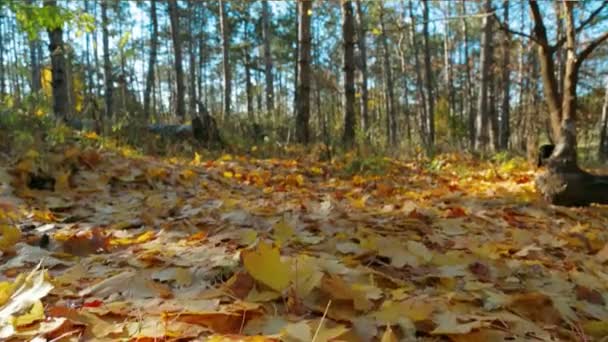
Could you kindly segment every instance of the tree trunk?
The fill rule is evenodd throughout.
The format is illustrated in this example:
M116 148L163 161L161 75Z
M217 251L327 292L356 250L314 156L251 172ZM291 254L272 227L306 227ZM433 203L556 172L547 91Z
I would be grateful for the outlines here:
M552 154L546 163L547 167L546 171L539 175L536 180L537 189L550 203L569 206L581 206L593 203L608 204L608 176L596 176L579 169L577 162L576 118L578 73L581 64L592 52L608 38L608 33L604 33L589 43L581 52L577 53L576 38L573 9L575 3L567 1L563 2L566 42L566 64L560 94L555 71L555 62L553 56L555 49L549 44L542 14L536 1L530 0L529 4L534 25L534 35L538 45L538 52L541 68L545 98L551 112L551 123L557 142Z
M380 24L381 28L380 37L383 49L383 66L385 78L386 96L386 118L387 140L387 144L394 147L397 143L396 134L396 118L395 111L394 90L394 86L391 66L390 59L390 55L387 35L385 26L384 15L384 4L382 4L380 8Z
M296 0L295 11L295 21L296 41L294 55L294 61L295 59L294 68L294 96L293 100L294 116L296 116L296 122L297 120L298 105L299 77L299 72L300 64L299 66L300 46L300 33L299 29L300 25L299 4L297 0ZM282 111L278 108L279 110L274 112L273 119L273 124L278 121L278 113ZM279 94L283 93L283 88L279 85ZM279 82L281 82L281 76L279 73ZM312 3L310 6L312 7Z
M428 121L427 126L428 130L427 149L427 154L432 151L435 138L434 115L434 104L433 87L432 70L429 39L430 41L429 30L429 22L430 0L423 0L423 27L424 49L424 65L425 73L427 109L427 117Z
M175 95L176 105L176 114L181 122L185 122L185 93L182 58L181 40L177 0L169 0L168 6L171 26L171 32L174 54L174 63L176 83L176 91Z
M411 143L411 122L408 94L409 96L408 74L407 76L408 57L407 53L408 41L408 32L406 28L407 25L406 18L407 11L404 0L400 0L400 4L402 9L401 22L402 27L399 40L398 46L400 58L401 69L403 84L403 88L404 108L403 112L406 126L406 136L408 143Z
M444 17L444 69L444 80L445 96L447 96L448 104L448 117L452 120L456 112L455 97L455 92L453 82L453 71L451 53L451 45L449 20L447 20L451 14L451 2L448 1L444 3L446 7ZM451 127L449 134L453 134Z
M109 48L109 28L108 30L109 22L107 12L107 0L101 0L102 31L103 57L104 63L104 69L105 89L104 93L105 101L105 116L104 120L112 120L113 100L112 96L113 92L113 79Z
M477 113L475 123L475 150L486 150L489 142L489 120L490 118L488 105L490 81L489 77L491 62L491 49L492 35L491 18L489 15L492 11L491 0L485 0L484 5L484 12L486 15L483 20L481 41L480 70L481 76L478 101Z
M40 65L39 58L37 54L37 45L40 44L38 37L34 39L28 39L31 70L31 85L30 83L32 93L37 93L41 88L41 70ZM27 2L29 6L33 5L33 0L28 0ZM87 61L88 59L88 53L87 55Z
M251 71L253 65L251 59L250 55L250 51L251 47L247 45L243 47L244 61L245 74L246 100L246 104L247 116L249 120L251 125L255 124L255 120L253 106L253 89ZM244 35L245 41L248 42L251 40L251 36L249 26L249 22L245 22L244 27L245 32Z
M189 33L188 38L189 66L189 90L188 88L189 96L189 112L192 117L196 116L197 99L196 86L196 54L194 41L195 37L193 23L193 17L195 13L193 5L194 5L194 0L188 0L188 29Z
M266 86L265 84L266 100L266 110L270 113L274 112L274 90L273 67L273 63L271 51L271 41L270 26L271 16L269 8L268 0L264 0L262 3L262 20L264 52L265 72L265 78Z
M409 1L409 12L411 24L411 46L414 52L414 67L416 74L416 78L418 97L418 108L421 110L419 122L420 126L419 130L421 139L423 145L428 146L428 141L427 126L428 122L427 117L428 117L427 108L426 96L425 96L423 80L419 55L419 50L418 41L416 38L416 19L413 8L412 1Z
M600 140L598 152L598 156L599 160L604 161L608 160L608 77L606 77L605 93L603 106L602 107L602 111L600 125L600 133L599 131Z
M358 50L359 48L359 58L358 63L359 71L359 79L358 81L361 94L360 106L361 122L361 127L366 138L368 138L368 132L370 125L369 111L368 103L369 99L368 88L367 52L366 39L366 23L362 7L363 7L361 0L356 0L356 11Z
M344 55L343 59L344 77L344 126L343 143L346 148L350 148L354 145L355 135L355 88L354 84L355 72L355 66L354 51L355 41L354 22L352 1L348 0L342 0L342 26Z
M298 77L296 113L296 126L295 133L297 142L305 144L308 144L310 139L309 125L310 109L310 78L311 32L311 19L312 5L312 0L298 0L298 19L299 23L298 32L298 65L299 63Z
M222 40L223 70L223 114L224 120L228 121L231 113L231 71L230 64L229 41L230 37L229 26L227 19L225 5L225 1L221 0L219 2L219 17Z
M468 113L468 115L469 146L474 150L475 142L475 120L473 98L473 86L471 78L471 70L469 58L468 35L468 26L466 20L467 13L466 8L466 1L462 0L461 5L461 22L463 38L463 45L465 65L465 86L466 88L464 97L466 104L465 108Z
M69 111L68 104L68 86L66 78L65 61L65 53L63 39L63 31L61 26L48 28L49 42L50 40L49 49L51 57L52 71L53 106L54 113L57 119L64 120L66 119ZM57 6L57 0L45 0L44 6L52 8Z
M148 64L148 69L146 78L146 82L144 94L144 114L147 120L149 119L152 113L151 112L150 100L153 87L154 87L155 69L157 52L158 38L158 21L156 9L157 0L152 0L151 3L150 13L152 24L152 31L150 37L150 52Z
M499 145L500 149L504 150L508 149L510 133L510 65L510 37L507 32L503 32L503 46L502 77L502 100L500 124L500 132ZM504 24L507 28L509 24L509 4L508 0L503 0L504 16Z
M6 94L6 74L4 58L4 53L5 49L4 44L4 17L0 15L0 96Z
M91 32L85 32L85 54L86 74L87 80L86 89L88 97L88 101L91 101L93 96L93 91L95 87L93 79L93 69L91 63ZM89 1L84 0L85 13L90 14Z

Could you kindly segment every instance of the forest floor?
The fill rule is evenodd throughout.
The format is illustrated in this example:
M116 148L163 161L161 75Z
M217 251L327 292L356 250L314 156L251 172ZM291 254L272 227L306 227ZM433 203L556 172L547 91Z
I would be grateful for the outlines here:
M77 142L25 153L20 159L0 164L0 339L45 341L116 340L156 341L160 340L413 341L598 341L608 336L608 207L564 208L543 204L533 189L535 171L520 159L499 162L481 161L459 155L442 155L429 162L377 158L371 167L351 162L324 163L301 159L262 159L225 155L209 161L198 155L193 160L156 158L138 155L127 149L97 148L94 143Z

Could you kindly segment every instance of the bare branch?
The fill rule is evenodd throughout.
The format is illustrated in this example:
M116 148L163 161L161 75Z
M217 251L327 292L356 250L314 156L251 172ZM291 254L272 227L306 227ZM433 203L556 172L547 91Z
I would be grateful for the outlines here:
M586 59L590 56L592 52L604 42L608 39L608 31L603 34L592 41L577 55L576 66L577 70L584 61Z
M600 14L602 10L608 6L608 0L604 0L600 6L596 9L584 20L581 23L575 30L577 34L579 33L585 28ZM555 45L551 46L551 49L555 51L556 50L560 48L566 41L566 37L562 37Z
M523 37L540 44L541 42L535 37L527 33L511 29L502 22L495 12L492 13L492 14L500 29L505 32L515 35Z

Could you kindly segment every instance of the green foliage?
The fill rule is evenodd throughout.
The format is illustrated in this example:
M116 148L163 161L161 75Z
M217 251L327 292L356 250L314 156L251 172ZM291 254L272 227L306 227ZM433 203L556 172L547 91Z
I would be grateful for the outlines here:
M95 21L94 17L87 13L75 11L58 6L45 6L41 7L33 5L26 4L21 1L11 1L8 6L14 13L21 29L27 33L30 40L36 40L40 31L47 30L51 30L61 28L67 23L75 25L78 30L77 35L83 32L92 32L95 26Z
M385 175L390 165L386 157L375 155L373 156L365 157L357 156L348 162L346 164L343 170L347 175L351 176L356 174L365 175Z
M53 126L53 122L51 118L46 116L33 115L26 113L21 110L4 107L0 112L0 135L3 139L0 139L0 150L6 150L13 154L18 155L30 149L46 140L49 129ZM50 139L48 143L53 144L54 140Z

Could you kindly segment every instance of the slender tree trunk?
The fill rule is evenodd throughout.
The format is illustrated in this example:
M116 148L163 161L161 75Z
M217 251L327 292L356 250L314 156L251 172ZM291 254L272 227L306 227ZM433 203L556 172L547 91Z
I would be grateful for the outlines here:
M409 96L409 90L407 70L408 60L407 52L408 38L408 32L406 28L406 14L407 12L404 0L401 0L400 2L402 9L401 23L402 27L398 45L400 57L401 65L401 69L403 82L404 114L406 126L406 137L409 143L411 143L411 120L409 110L410 112L408 94Z
M185 122L185 90L182 59L182 51L179 20L179 16L177 0L169 0L169 13L171 25L171 31L174 54L174 63L176 83L176 114L181 122Z
M154 109L153 107L151 110L150 101L152 90L154 86L155 72L156 61L158 40L158 21L156 8L157 0L151 0L150 14L152 25L152 31L150 34L150 52L148 64L148 69L146 78L146 82L144 94L144 113L147 120L152 116L151 113Z
M360 107L362 129L367 140L370 124L369 110L368 104L369 100L368 87L367 53L366 38L366 22L362 7L363 7L361 0L356 0L357 37L358 41L359 57L359 79L358 81L361 94Z
M68 91L65 68L65 55L63 39L63 31L61 27L48 28L49 40L50 41L49 48L51 57L52 71L53 106L54 113L57 119L65 120L69 112L68 103ZM52 8L57 6L57 0L44 0L44 6Z
M300 79L299 78L300 66L299 62L300 50L300 21L299 8L300 6L297 0L296 0L295 13L296 11L295 18L296 42L295 46L294 57L295 61L294 66L294 95L293 102L294 114L297 120L298 112L298 99L299 83ZM277 121L278 114L279 111L275 111L274 115L273 122ZM297 134L297 128L296 130L296 136ZM312 4L310 6L312 9Z
M29 46L29 50L31 70L31 85L30 83L32 93L37 93L41 88L41 71L39 60L37 53L37 45L40 44L38 38L28 40ZM33 0L28 0L28 5L33 5ZM85 6L87 4L85 1ZM88 53L87 56L88 59Z
M380 8L380 19L381 33L380 37L383 49L383 66L385 77L386 97L387 95L386 104L387 144L391 146L396 146L397 142L396 135L396 117L395 112L394 89L393 77L391 68L389 47L384 18L384 7L383 3Z
M229 120L231 112L231 72L230 64L229 43L230 36L228 23L226 14L225 1L221 0L219 2L219 11L220 27L222 38L223 72L223 88L224 92L223 96L224 104L223 112L224 120Z
M269 8L268 0L264 0L262 3L262 19L263 33L264 55L265 68L266 94L266 110L271 114L274 110L274 89L273 66L273 61L271 51L271 35L270 30L271 14Z
M491 50L490 46L492 39L491 17L488 15L483 18L481 42L480 69L481 76L478 101L477 114L475 124L475 150L486 150L489 140L489 122L490 116L488 105L490 82L489 76L491 63ZM492 12L491 0L485 0L483 9L484 13L488 14Z
M608 159L608 77L606 77L605 84L605 88L604 101L602 107L602 111L600 120L599 125L599 140L600 138L598 149L598 159L603 162Z
M250 46L248 45L244 47L243 55L244 54L245 79L246 95L246 102L247 116L251 124L255 123L253 104L254 100L253 95L253 89L251 73L252 63L250 55ZM250 41L251 37L249 26L249 22L245 22L245 41Z
M94 67L95 73L95 89L97 98L101 98L102 94L103 85L101 81L101 75L103 68L100 61L99 52L99 43L98 39L97 28L95 28L93 39L94 39L93 48L93 54L95 69ZM98 10L97 2L93 2L93 14L94 18L97 18Z
M465 99L466 105L465 107L468 114L469 147L473 149L475 148L475 119L473 99L473 87L471 73L471 66L469 52L469 48L468 27L466 19L467 14L466 5L466 1L462 0L461 5L461 22L463 37L463 45L465 65Z
M344 55L343 59L344 79L344 108L345 112L344 119L344 126L343 143L346 148L350 148L354 145L355 135L355 87L354 83L355 73L355 65L354 50L355 42L354 21L352 0L342 0L342 26Z
M193 16L195 15L194 6L194 0L188 0L188 29L189 33L188 40L189 62L189 73L188 77L189 83L189 103L189 111L191 116L194 117L196 116L197 101L196 84L196 54L194 41L195 37L195 32L193 24Z
M449 20L447 20L451 13L451 2L447 1L445 4L446 8L444 24L444 37L445 35L444 44L444 80L445 96L447 96L448 104L448 114L449 118L453 118L456 111L454 86L453 85L453 77L451 51L451 45ZM450 128L450 133L452 131Z
M109 44L109 28L108 30L109 22L107 12L108 0L101 0L102 31L103 57L104 62L105 96L105 120L111 120L113 108L113 82L112 67L110 59Z
M4 44L4 16L0 16L0 95L6 94L6 74L4 56L5 49Z
M86 71L87 83L86 88L87 94L89 98L88 101L92 100L93 91L95 87L93 79L93 69L91 63L91 32L85 32L85 55ZM90 5L88 0L85 0L84 3L86 13L90 14Z
M564 80L565 66L565 58L564 49L558 48L555 54L555 63L557 71L556 77L557 85L557 90L559 94L563 91L562 86ZM556 15L555 17L556 21L555 22L556 38L558 41L564 38L564 34L563 19L564 13L562 9L562 5L561 1L554 1L553 4Z
M508 33L503 32L503 46L502 77L502 99L500 127L500 149L508 149L510 133L510 64L510 37ZM509 23L509 4L508 0L503 0L504 18L504 25L508 27Z
M299 23L298 28L298 61L299 67L298 74L296 126L295 131L296 139L298 143L308 144L310 140L309 124L310 110L310 81L311 33L311 15L308 13L312 11L312 0L298 0L298 19Z
M430 0L423 0L423 27L424 49L424 65L425 73L427 109L427 117L428 121L427 125L428 129L428 140L427 149L429 153L432 150L435 138L434 117L434 102L433 87L432 70L429 39L430 41L429 30L429 22Z
M419 55L419 50L418 41L416 37L416 18L413 9L412 1L409 1L409 12L411 24L411 46L414 52L414 66L416 74L416 81L418 96L418 100L420 111L420 117L419 122L420 126L419 130L422 143L427 147L429 143L428 140L427 127L428 121L427 104L424 89L423 80Z

